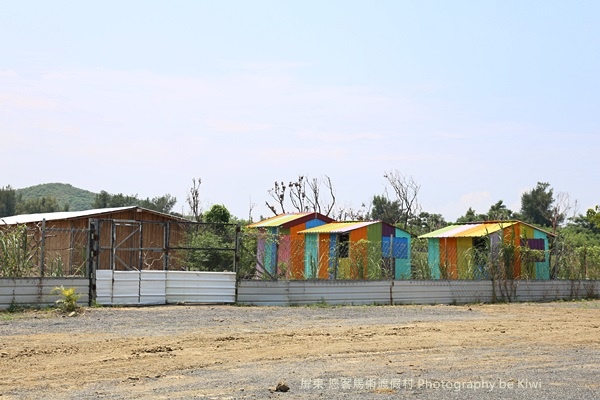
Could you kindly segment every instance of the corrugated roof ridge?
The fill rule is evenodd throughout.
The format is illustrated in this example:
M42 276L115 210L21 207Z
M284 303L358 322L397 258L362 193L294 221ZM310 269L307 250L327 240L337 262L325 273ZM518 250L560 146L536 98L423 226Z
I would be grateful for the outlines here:
M23 214L0 218L0 221L7 225L25 223L40 222L44 220L52 221L50 220L69 219L76 218L96 214L106 213L135 208L139 208L136 206L125 206L121 207L105 208L76 211L65 211L42 213Z
M134 205L135 206L130 206L114 207L93 209L77 211L65 211L46 213L42 213L24 214L1 218L0 219L0 224L6 225L23 224L38 222L45 220L50 221L54 221L63 219L67 220L77 218L89 216L97 214L99 215L119 211L138 209L152 213L182 220L188 220L182 217L157 211Z

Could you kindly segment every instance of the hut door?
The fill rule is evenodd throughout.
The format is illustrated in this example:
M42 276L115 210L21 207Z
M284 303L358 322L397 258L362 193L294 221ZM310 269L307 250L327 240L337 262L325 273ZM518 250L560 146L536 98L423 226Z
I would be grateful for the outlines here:
M140 221L114 220L111 227L111 269L116 271L119 270L124 271L139 270L143 270L142 261L142 225Z

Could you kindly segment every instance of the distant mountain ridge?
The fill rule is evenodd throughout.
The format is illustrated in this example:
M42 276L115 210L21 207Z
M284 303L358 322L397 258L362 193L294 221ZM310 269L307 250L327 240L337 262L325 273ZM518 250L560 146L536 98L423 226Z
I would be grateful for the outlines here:
M17 196L22 196L23 201L45 197L51 197L55 198L62 208L67 204L69 205L69 211L82 211L91 209L95 201L96 193L75 187L69 184L59 183L47 183L20 189L15 189Z

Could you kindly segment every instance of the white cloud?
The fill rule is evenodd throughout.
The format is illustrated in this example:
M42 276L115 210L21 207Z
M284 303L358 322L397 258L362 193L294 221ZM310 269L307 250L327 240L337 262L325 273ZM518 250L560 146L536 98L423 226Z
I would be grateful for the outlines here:
M0 78L12 78L17 77L17 73L13 70L5 69L7 70L0 70Z

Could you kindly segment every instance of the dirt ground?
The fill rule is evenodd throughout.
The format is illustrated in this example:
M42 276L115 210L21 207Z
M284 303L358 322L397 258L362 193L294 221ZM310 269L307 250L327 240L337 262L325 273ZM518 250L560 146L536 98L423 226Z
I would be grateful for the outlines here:
M350 399L423 398L551 398L600 399L600 301L556 302L558 303L446 306L248 307L198 305L131 308L87 308L72 317L45 310L0 315L0 399L54 398L91 399L155 398L166 399L203 398L225 399L248 398L346 398ZM290 387L288 392L274 391L280 381Z

